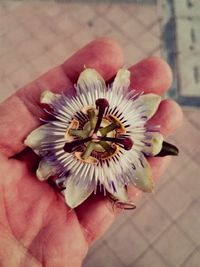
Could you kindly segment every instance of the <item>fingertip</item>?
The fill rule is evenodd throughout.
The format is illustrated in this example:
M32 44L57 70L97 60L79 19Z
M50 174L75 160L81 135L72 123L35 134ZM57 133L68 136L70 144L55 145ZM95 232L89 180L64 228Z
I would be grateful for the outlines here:
M102 37L95 40L91 42L82 48L68 59L68 60L64 62L63 67L65 72L71 81L75 82L77 79L81 71L83 70L84 66L94 68L103 76L105 80L107 80L114 76L117 71L123 64L123 53L121 48L118 43L111 39L106 37Z
M174 100L168 99L166 99L161 102L157 111L155 115L149 120L148 125L160 125L160 132L165 136L167 136L175 132L181 126L183 119L183 113L181 108Z
M162 94L171 86L172 82L172 73L171 69L167 63L162 59L158 57L150 57L139 62L135 65L130 68L131 72L131 84L133 88L146 93L154 92L152 93Z

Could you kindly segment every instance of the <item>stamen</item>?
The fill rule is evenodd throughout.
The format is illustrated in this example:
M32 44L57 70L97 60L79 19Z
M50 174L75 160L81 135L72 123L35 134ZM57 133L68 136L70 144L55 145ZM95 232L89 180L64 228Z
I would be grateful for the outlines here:
M110 132L120 127L118 126L120 125L114 124L116 123L113 123L109 124L109 125L105 127L100 129L101 136L105 136Z
M70 135L79 137L84 138L86 138L88 135L89 134L85 131L84 130L70 129L69 132Z
M109 105L108 101L107 100L103 98L100 98L96 100L96 107L97 107L99 111L98 113L98 117L96 125L94 131L94 133L97 133L98 129L99 130L103 117L105 110Z
M97 121L96 114L95 115L95 110L91 108L92 109L87 110L88 117L90 122L91 129L94 129L96 125Z
M115 138L103 136L104 137L98 137L99 140L105 141L109 141L115 143L122 144L124 149L126 150L130 150L131 149L133 145L133 141L129 138Z
M103 147L105 151L110 155L112 155L115 150L114 148L105 141L99 141L99 143L98 144L102 146L102 149Z
M87 142L92 140L92 139L91 137L87 137L87 138L79 140L75 140L71 142L65 144L63 150L64 148L64 151L69 153L74 151L77 147Z
M83 160L87 160L91 154L94 149L95 143L91 142L90 142L87 147L85 151L83 152L82 156L81 156Z

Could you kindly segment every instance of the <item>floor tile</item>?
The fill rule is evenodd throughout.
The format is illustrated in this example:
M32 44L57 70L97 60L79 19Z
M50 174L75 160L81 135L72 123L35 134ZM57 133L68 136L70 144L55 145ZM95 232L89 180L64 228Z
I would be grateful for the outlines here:
M66 14L62 14L57 21L57 25L54 25L62 31L65 37L69 37L69 36L73 35L74 32L76 32L80 31L82 27L81 28L81 24L76 21L72 19L72 17Z
M121 25L119 25L120 29L130 38L133 40L145 31L145 27L140 23L134 19L132 18L130 19L126 22Z
M54 66L54 62L46 55L48 54L43 54L43 55L36 58L31 61L30 64L34 67L38 74L38 76L52 68Z
M11 41L9 40L6 34L3 34L1 37L1 43L0 52L0 56L3 55L7 54L14 49L14 48ZM0 65L3 66L3 64Z
M168 267L168 263L167 265L160 256L152 249L148 249L144 254L142 254L138 260L129 266L132 267Z
M139 48L133 43L129 43L128 45L124 47L124 53L125 63L127 67L129 67L135 64L146 56L145 52L143 51Z
M197 130L200 131L200 119L199 121L200 111L198 110L193 111L195 112L191 112L191 113L188 118L188 119L192 124L195 128L196 127Z
M15 89L13 85L9 79L5 77L3 78L1 78L1 82L0 97L0 102L1 102L11 95L11 94L15 92Z
M74 33L71 38L72 41L78 46L84 46L88 43L94 39L94 36L92 32L90 30L89 32L87 28L86 30L83 30L77 33Z
M10 51L9 54L5 54L0 57L1 62L2 66L3 72L6 76L8 76L15 71L20 68L26 63L25 59L21 58L15 51Z
M94 8L94 9L97 14L97 15L101 15L101 16L107 13L112 7L112 3L111 3L104 1L98 1L100 2L96 2L96 3L93 8Z
M52 53L56 58L57 64L64 62L70 55L76 51L77 47L77 45L71 41L69 42L63 40L63 42L58 43L51 47L50 51L50 55Z
M128 2L123 1L125 2L121 4L121 8L132 17L134 16L135 18L137 13L137 17L138 16L140 8L140 4L138 3L131 3L127 1Z
M156 192L161 189L162 185L163 186L171 180L174 179L173 176L171 176L168 170L159 178L159 180L157 182L155 190ZM171 169L171 165L170 163L170 168L168 169Z
M34 4L33 4L34 2L33 1L28 4L24 4L17 7L12 14L15 19L21 23L26 23L24 22L29 21L32 15L35 15L36 12L33 10L35 10L34 8Z
M23 67L17 70L10 75L9 78L15 89L18 89L23 86L35 79L37 77L36 72L33 67L29 64L25 64Z
M170 265L174 267L180 266L190 254L193 250L194 246L175 225L168 229L154 245L155 248Z
M95 19L89 22L88 22L87 26L88 25L89 30L93 33L94 37L95 38L104 36L107 32L111 31L113 27L108 20L105 20L105 18L101 17L97 18L95 18Z
M117 29L113 28L112 29L105 33L105 37L106 36L113 39L119 43L123 49L124 50L125 50L125 46L127 46L128 45L130 41L129 42L128 38L124 35L125 34Z
M199 131L193 125L185 116L184 119L182 126L181 127L181 128L176 131L176 133L173 137L176 142L177 146L182 147L183 147L185 151L189 153L191 155L195 155L196 152L200 150L199 135Z
M111 7L108 12L105 13L105 16L106 18L117 26L121 25L125 23L130 19L130 15L129 15L120 8L120 6L116 5L112 5L112 9Z
M132 221L137 227L143 235L149 242L153 242L167 227L170 223L170 221L168 217L164 211L158 206L156 202L152 199L151 201L146 202L144 206L140 209L132 219Z
M33 38L27 40L20 45L17 52L28 61L33 59L41 55L45 52L45 48L42 44L38 42Z
M163 187L160 191L155 194L155 198L156 200L163 209L167 212L170 217L174 219L178 217L190 204L192 199L190 197L187 193L182 187L181 185L174 180L171 180L170 182L163 186Z
M191 198L194 199L200 196L200 192L199 190L200 186L199 171L199 163L194 160L196 159L191 159L182 169L179 173L179 174L176 178L179 182L185 189L190 195Z
M47 47L49 48L60 41L60 36L59 36L54 32L50 29L49 29L47 25L43 25L40 29L40 31L36 33L33 33L33 35L37 41L41 43L41 44L47 48Z
M75 18L78 23L83 26L84 25L88 23L89 21L93 20L96 16L96 12L93 10L92 5L91 5L87 3L81 5L79 5L79 8L75 10L76 11L71 14L73 18Z
M150 32L149 31L144 33L140 36L140 37L136 39L136 42L138 46L140 46L141 49L148 54L148 53L152 53L151 52L159 49L160 47L160 42L159 38L155 36Z
M160 22L157 22L152 25L154 26L151 26L149 30L150 30L151 33L157 37L161 37L161 27Z
M5 16L1 19L0 30L0 35L6 34L7 33L12 30L13 30L13 28L16 24L17 26L17 21L13 15L8 13L7 12L6 16Z
M173 144L178 147L179 151L179 155L176 157L172 157L171 160L170 165L166 172L173 178L171 179L176 179L180 174L186 167L191 160L191 158L188 154L184 149L181 144L177 144L176 140L172 139L175 137L173 136L173 138L168 138L166 141L172 144ZM178 136L176 136L177 140L178 138Z
M23 42L24 41L30 38L31 36L30 32L25 28L24 27L24 26L19 24L19 26L17 26L11 31L6 34L6 36L10 42L14 44L16 46L17 46Z
M138 256L142 254L147 247L147 243L138 232L134 227L132 224L127 222L125 226L121 228L120 227L120 231L115 231L112 236L107 241L109 248L111 248L114 254L115 254L120 258L124 265L125 266L129 266Z
M62 13L62 6L54 3L48 3L48 5L45 5L45 14L46 14L51 18L57 16L61 13Z
M183 265L180 266L183 267L199 267L200 261L200 250L195 250L193 254L192 252L192 255L185 261Z
M199 217L200 211L200 198L198 199L193 201L191 204L178 220L177 222L180 227L199 247L200 244L200 226L199 228L200 222L200 215Z
M157 9L155 5L143 5L145 4L138 6L138 13L137 11L136 15L138 19L142 23L146 26L148 27L149 26L155 23L158 19Z
M131 216L131 213L133 217L134 215L134 211L123 211L121 215L120 213L116 218L114 222L106 232L104 236L103 237L104 240L109 240L110 236L111 238L113 234L117 231L119 231L127 225L128 216Z
M106 244L107 243L102 243L102 244L91 256L91 257L85 259L84 263L83 263L82 267L103 267L101 266L110 267L118 267L122 266L118 259L112 252Z

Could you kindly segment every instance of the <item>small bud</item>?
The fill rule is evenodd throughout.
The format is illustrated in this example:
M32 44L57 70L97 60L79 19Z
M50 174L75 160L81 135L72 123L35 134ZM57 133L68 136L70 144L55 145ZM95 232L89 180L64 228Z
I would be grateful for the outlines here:
M164 141L162 145L162 149L161 150L156 156L158 157L162 157L170 155L173 156L177 156L179 153L179 151L177 147L171 144Z

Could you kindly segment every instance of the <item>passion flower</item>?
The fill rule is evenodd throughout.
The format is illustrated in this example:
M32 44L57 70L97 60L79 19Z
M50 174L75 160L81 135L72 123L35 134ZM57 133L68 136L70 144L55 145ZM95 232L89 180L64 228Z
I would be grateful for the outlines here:
M168 154L176 155L179 151L173 146L163 141L163 138L157 125L149 127L147 122L155 113L159 105L161 100L160 96L153 94L142 94L130 89L130 72L125 69L120 69L117 74L113 82L110 86L106 86L105 82L98 72L94 69L86 68L80 75L75 86L77 94L73 98L69 98L63 94L54 94L49 91L42 92L40 102L49 106L45 111L51 115L51 119L43 125L31 132L25 140L25 144L33 149L41 158L36 174L37 178L41 181L54 177L55 184L62 189L62 193L68 206L75 208L99 188L113 197L122 206L135 207L129 201L126 188L129 183L146 192L152 192L153 186L151 168L145 156L164 156Z

